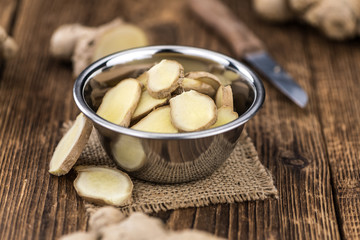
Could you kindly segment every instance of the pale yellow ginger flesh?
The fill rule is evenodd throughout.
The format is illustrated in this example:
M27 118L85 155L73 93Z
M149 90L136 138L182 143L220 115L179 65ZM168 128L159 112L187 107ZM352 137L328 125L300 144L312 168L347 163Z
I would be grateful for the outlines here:
M216 122L217 116L216 106L213 100L208 96L197 92L193 90L190 90L170 99L171 115L171 120L174 126L182 132L188 132L204 130L212 125Z
M132 117L132 120L135 120L141 118L146 115L154 109L167 103L168 99L167 98L159 99L153 98L146 90L142 92L139 102L135 111Z
M111 150L114 158L117 163L124 169L128 171L134 171L138 169L144 165L146 159L146 155L144 151L143 147L139 139L129 136L125 135L121 135L119 139L111 146Z
M102 34L96 39L94 52L93 55L93 61L94 61L112 53L120 51L131 48L140 47L148 45L148 40L143 30L136 26L131 24L123 24L109 30Z
M171 93L178 87L180 82L183 77L183 73L184 69L183 69L182 65L175 61L171 60L167 60L165 59L148 70L147 78L147 90L152 97L160 99L169 97Z
M238 113L233 111L233 108L229 106L221 106L217 111L217 119L215 123L210 127L213 128L218 127L222 125L226 124L238 118Z
M51 174L59 176L68 173L73 166L76 162L87 142L91 133L92 129L92 122L88 119L81 113L77 117L73 125L72 126L63 137L58 144L54 152L49 165L49 171Z
M135 79L130 78L121 81L114 87L108 91L105 95L101 104L97 112L99 116L113 123L126 127L130 125L131 118L138 104L141 94L141 86L139 82Z
M170 112L170 106L165 106L158 108L150 113L136 124L130 128L137 130L160 133L176 133L179 131L174 126L172 123Z
M117 169L110 168L106 167L92 166L79 166L75 168L78 174L74 182L74 186L79 196L91 202L99 204L107 204L115 206L121 206L129 204L132 194L133 184L131 180L127 174Z
M215 95L216 92L214 88L210 85L201 81L185 77L182 81L181 83L181 87L186 91L193 90L195 90L199 92L207 95L211 97Z
M216 92L217 90L222 84L218 77L213 74L206 72L200 71L196 71L198 72L190 72L185 75L185 77L197 80L202 82L208 84L213 87Z
M231 106L229 107L233 108L233 95L232 90L230 85L226 86L220 86L216 94L215 99L216 104L217 108L220 108L222 106Z

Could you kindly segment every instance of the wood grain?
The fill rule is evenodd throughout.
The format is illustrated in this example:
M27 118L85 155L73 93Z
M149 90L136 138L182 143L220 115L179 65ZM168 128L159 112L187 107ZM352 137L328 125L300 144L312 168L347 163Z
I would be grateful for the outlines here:
M310 95L309 105L303 110L298 108L264 80L267 95L265 104L257 116L247 124L247 129L254 142L263 163L273 174L280 198L262 201L233 204L212 205L204 208L190 208L154 214L162 219L172 229L198 228L229 239L353 239L360 238L360 196L359 192L360 110L358 95L359 91L360 45L358 41L339 43L329 41L310 28L292 23L281 25L270 25L260 20L252 13L250 1L224 0L238 18L245 22L263 41L270 53L296 80ZM0 24L5 26L13 35L20 46L18 57L6 63L0 78L0 239L55 239L64 234L79 230L85 230L87 218L83 202L76 194L72 185L75 173L62 177L51 177L48 172L49 159L62 134L60 130L62 123L75 118L78 112L72 97L72 87L74 80L71 75L71 65L54 60L48 55L49 41L52 31L61 24L75 22L93 26L105 23L119 16L144 28L150 36L152 44L179 44L206 48L234 56L226 42L211 29L203 24L188 11L181 0L172 1L162 0L151 1L109 0L104 4L99 1L66 0L60 1L28 0L0 0Z

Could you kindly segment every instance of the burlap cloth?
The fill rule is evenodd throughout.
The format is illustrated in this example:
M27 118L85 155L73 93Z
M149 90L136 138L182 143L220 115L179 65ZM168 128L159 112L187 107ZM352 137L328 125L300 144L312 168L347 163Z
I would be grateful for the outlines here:
M208 177L197 181L179 184L157 184L143 181L133 178L132 179L134 185L131 204L120 208L121 211L127 214L134 211L139 211L149 213L191 207L201 207L211 204L240 202L251 200L263 200L269 197L273 197L277 198L277 191L270 173L259 161L258 155L250 138L244 130L240 139L234 151L221 167ZM106 154L102 148L95 131L93 131L87 144L76 165L105 165L111 167L116 167L116 165ZM88 203L87 202L86 206L89 213L93 212L98 206ZM64 127L65 132L71 125L71 123L66 123Z

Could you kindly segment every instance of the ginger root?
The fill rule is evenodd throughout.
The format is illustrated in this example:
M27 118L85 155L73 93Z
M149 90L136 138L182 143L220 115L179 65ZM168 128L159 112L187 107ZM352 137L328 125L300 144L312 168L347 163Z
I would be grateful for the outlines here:
M126 49L148 45L148 40L144 31L134 25L125 23L121 19L117 18L112 21L98 27L88 27L77 23L64 25L56 29L51 38L50 43L50 53L53 57L65 60L71 60L73 64L73 74L75 77L81 73L89 64L108 54Z
M355 37L355 36L360 35L360 1L356 0L344 0L340 1L330 0L253 0L253 5L256 12L262 17L271 21L285 21L293 17L304 21L312 26L321 30L324 34L330 38L338 40L342 40Z
M14 39L9 36L8 35L4 28L3 29L0 25L0 60L3 59L10 59L14 57L18 51L18 46L14 40Z
M146 214L139 212L135 212L126 218L117 208L111 207L103 207L98 210L90 217L89 221L90 231L86 232L76 232L62 237L61 240L74 240L78 239L85 240L90 240L94 239L93 236L97 236L97 240L117 240L121 239L126 240L131 240L135 239L148 240L158 239L165 240L180 240L184 239L199 240L219 240L224 239L203 231L192 229L188 229L180 231L174 231L167 229L163 222L158 218L147 216Z

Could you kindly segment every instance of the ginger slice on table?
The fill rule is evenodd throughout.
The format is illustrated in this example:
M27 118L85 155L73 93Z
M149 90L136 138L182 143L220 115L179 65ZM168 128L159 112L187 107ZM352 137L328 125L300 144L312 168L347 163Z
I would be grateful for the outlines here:
M168 99L168 98L157 99L152 97L148 92L146 90L142 92L139 102L135 111L132 117L132 120L136 120L142 118L154 109L167 103Z
M85 117L81 112L77 117L74 124L72 126L63 137L58 144L54 152L49 165L49 171L51 174L59 176L68 173L73 166L76 162L85 146L90 136L92 129L92 124L90 120Z
M204 82L186 77L184 77L180 85L186 91L192 90L196 90L196 91L207 95L211 97L215 95L216 91L215 90L211 85Z
M208 84L213 87L216 92L217 90L222 84L218 77L208 72L201 71L197 71L195 72L190 72L185 75L185 77L197 80L202 82Z
M208 96L197 92L193 90L190 90L170 99L171 115L171 120L174 126L180 131L185 132L198 131L203 130L211 126L216 122L217 116L216 106L213 100Z
M130 78L121 81L114 87L109 90L105 95L102 102L97 111L97 114L101 117L113 123L126 127L130 125L131 118L138 104L141 94L141 86L139 82L135 79Z
M164 59L159 63L150 68L147 73L147 90L152 97L159 99L169 97L172 92L177 89L183 77L184 70L181 64L177 62L172 60L168 60Z
M115 206L121 206L125 205L129 203L132 195L133 184L129 176L125 173L117 169L107 167L91 166L78 166L74 169L79 173L74 181L74 185L75 189L79 196L83 198L88 201L98 204L107 204Z
M216 94L215 99L216 104L217 108L220 108L222 106L231 106L229 107L233 108L233 95L232 90L230 85L226 86L220 86Z
M171 121L170 108L170 106L164 106L154 110L151 112L137 123L130 128L137 130L160 133L177 133L178 131L174 126Z
M233 108L229 106L221 106L217 111L217 119L215 123L210 127L213 128L214 128L228 123L238 118L238 113L233 111Z

